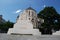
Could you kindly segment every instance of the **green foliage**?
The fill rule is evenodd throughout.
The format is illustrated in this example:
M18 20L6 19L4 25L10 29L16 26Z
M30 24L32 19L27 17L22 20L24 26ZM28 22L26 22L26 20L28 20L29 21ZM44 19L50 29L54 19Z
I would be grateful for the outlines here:
M52 29L57 30L59 30L60 28L60 14L58 14L58 13L55 9L54 7L46 7L38 13L38 18L43 18L44 19L44 23L40 25L42 26L42 28Z
M1 23L0 26L0 30L3 32L7 32L9 28L12 28L14 23L13 23L9 21L8 21L4 23Z

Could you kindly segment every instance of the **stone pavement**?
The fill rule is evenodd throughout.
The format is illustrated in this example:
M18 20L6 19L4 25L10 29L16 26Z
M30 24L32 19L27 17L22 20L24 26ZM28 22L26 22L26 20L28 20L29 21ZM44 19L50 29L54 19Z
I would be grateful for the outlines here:
M26 35L10 35L4 34L0 34L0 40L60 40L60 35L42 35L38 36Z

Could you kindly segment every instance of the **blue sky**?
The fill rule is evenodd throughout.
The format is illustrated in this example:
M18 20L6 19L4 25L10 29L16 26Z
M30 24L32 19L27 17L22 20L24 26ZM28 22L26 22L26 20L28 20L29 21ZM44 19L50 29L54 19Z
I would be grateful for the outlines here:
M59 14L60 12L60 0L0 0L0 16L2 14L4 19L7 21L8 20L10 20L12 22L16 22L16 18L21 10L23 11L25 9L31 6L33 8L37 11L37 13L42 10L45 6L52 6L56 9Z

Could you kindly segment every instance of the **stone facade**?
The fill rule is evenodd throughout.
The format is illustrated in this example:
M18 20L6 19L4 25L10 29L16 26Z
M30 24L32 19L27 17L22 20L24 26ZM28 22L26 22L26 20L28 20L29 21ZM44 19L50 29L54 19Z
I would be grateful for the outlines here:
M36 11L32 8L30 7L25 10L20 14L20 18L18 19L17 17L17 20L21 19L19 20L30 20L32 23L33 24L33 28L37 28L38 24L37 26L38 21L37 18L38 20L37 15Z

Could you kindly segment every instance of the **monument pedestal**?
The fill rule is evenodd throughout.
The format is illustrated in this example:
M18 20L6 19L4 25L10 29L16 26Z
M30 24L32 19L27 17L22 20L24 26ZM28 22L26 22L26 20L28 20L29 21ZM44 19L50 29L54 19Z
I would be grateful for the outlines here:
M41 35L41 34L38 29L33 29L33 24L28 20L19 20L15 25L14 23L14 28L10 28L8 32L8 34L12 34L19 35Z

